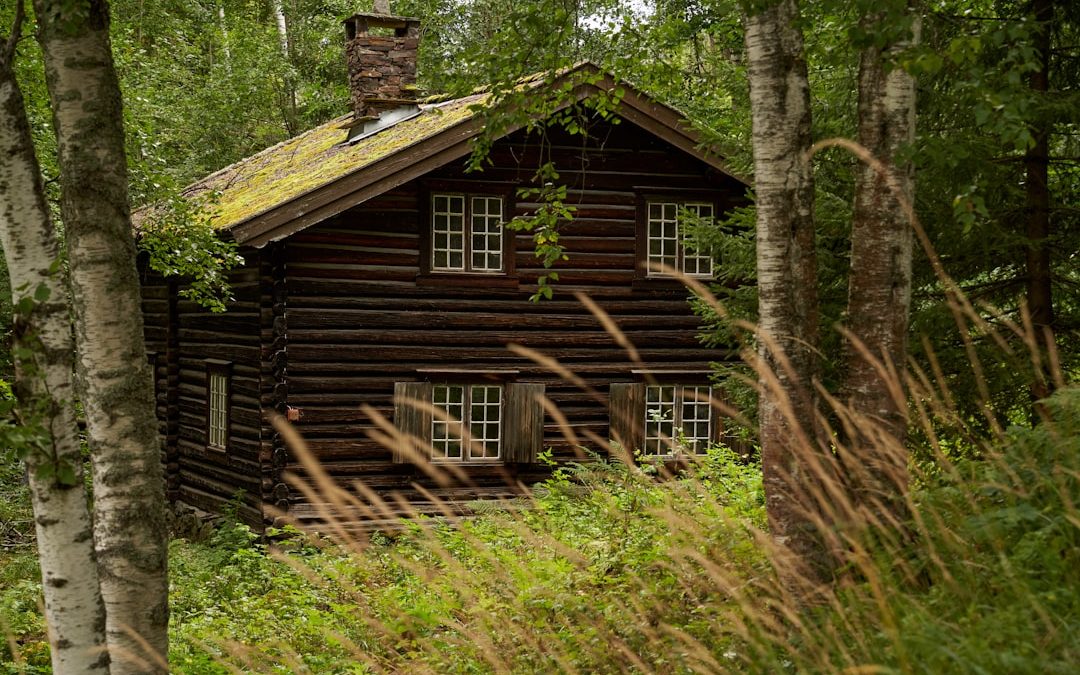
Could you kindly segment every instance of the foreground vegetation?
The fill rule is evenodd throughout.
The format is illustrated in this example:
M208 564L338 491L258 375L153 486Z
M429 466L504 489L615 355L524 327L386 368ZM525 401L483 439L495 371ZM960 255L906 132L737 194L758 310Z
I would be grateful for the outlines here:
M172 669L181 673L272 672L547 672L693 671L900 672L1069 673L1080 658L1080 454L1080 388L1060 390L1047 407L1049 419L1033 429L1015 427L983 446L975 436L937 437L919 462L910 531L901 543L883 534L852 541L851 566L842 582L819 597L810 613L796 614L787 591L776 585L777 566L789 564L763 537L764 507L759 466L720 447L689 474L659 482L650 471L613 464L566 467L538 489L531 504L502 504L456 528L420 520L398 536L333 542L281 533L269 547L242 525L228 521L204 535L172 541ZM0 673L48 672L48 649L38 608L40 593L32 551L24 549L0 557L0 620L9 639L0 657Z

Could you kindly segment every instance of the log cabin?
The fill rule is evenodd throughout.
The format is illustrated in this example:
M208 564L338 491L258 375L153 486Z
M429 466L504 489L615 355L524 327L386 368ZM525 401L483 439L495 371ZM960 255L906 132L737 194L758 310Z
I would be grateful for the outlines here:
M609 450L608 438L649 457L699 451L719 437L723 425L710 402L710 363L734 357L731 350L704 348L685 285L660 265L706 281L714 276L714 258L685 245L687 216L709 220L744 202L747 187L699 137L681 114L587 63L550 77L524 81L521 87L570 92L564 107L580 107L584 127L572 134L562 125L532 125L499 133L481 170L467 171L466 161L484 125L485 92L447 101L417 101L415 87L419 20L380 14L358 14L344 21L353 112L236 163L190 186L184 194L204 206L216 230L238 245L245 263L229 273L234 297L225 313L213 313L181 297L184 281L143 270L146 343L154 374L169 499L216 513L237 499L239 516L259 529L284 516L316 527L327 516L297 455L271 423L273 415L287 416L334 483L425 511L438 498L464 513L471 500L505 496L549 475L551 464ZM530 216L541 205L526 190L543 161L554 163L575 213L558 228L566 256L548 270L538 261L531 233L504 227L512 219ZM579 103L601 93L614 97L613 115L598 115ZM532 301L542 275L557 271L553 299ZM579 296L587 296L634 346L622 344ZM552 369L544 358L555 359L574 375ZM338 517L373 518L362 510Z

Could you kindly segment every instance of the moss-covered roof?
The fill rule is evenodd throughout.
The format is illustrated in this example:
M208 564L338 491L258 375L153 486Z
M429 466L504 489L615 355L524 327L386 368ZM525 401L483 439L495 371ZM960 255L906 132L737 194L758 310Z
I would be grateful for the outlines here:
M472 115L472 106L482 103L485 95L480 94L429 105L422 105L420 114L396 123L351 144L346 143L347 132L343 127L352 115L342 116L227 167L186 188L183 195L206 202L214 229L227 229L277 206L330 183L469 119Z
M468 96L452 100L426 99L419 107L419 113L349 143L346 129L353 116L345 115L225 168L187 187L182 196L201 206L215 230L230 230L237 242L256 247L284 238L352 205L358 200L370 198L376 190L410 180L430 168L431 153L467 145L481 127L473 122L474 112L488 103L490 94L479 90ZM681 113L656 102L586 61L563 71L522 78L516 85L524 89L546 86L579 94L588 94L586 87L619 92L619 115L661 137L676 147L742 182L747 182L729 171L720 157L701 145L701 138L691 129ZM137 227L156 210L152 205L132 215ZM401 162L396 161L400 153L407 155Z

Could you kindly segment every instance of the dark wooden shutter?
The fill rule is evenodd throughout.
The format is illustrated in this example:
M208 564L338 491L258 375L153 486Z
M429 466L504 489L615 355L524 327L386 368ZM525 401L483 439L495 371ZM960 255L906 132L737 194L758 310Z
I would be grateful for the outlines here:
M609 392L609 419L611 440L618 442L629 452L642 448L644 441L645 387L644 383L612 383Z
M726 433L727 417L721 412L721 406L727 403L723 390L718 387L710 387L710 413L711 417L710 432L710 445L727 443Z
M503 436L503 444L506 462L530 464L535 463L544 443L544 410L542 402L545 390L544 384L526 383L510 383L505 386L505 414Z
M394 448L394 462L401 463L415 462L429 455L432 429L432 412L430 407L432 399L432 384L428 382L396 382L394 386L394 423L397 429L403 433L409 441L406 445Z

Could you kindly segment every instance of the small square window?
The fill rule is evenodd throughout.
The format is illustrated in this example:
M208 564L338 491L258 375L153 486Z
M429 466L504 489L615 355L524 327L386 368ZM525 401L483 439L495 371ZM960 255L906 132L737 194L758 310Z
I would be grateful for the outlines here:
M500 459L503 409L503 387L496 385L448 384L437 384L432 387L432 402L436 410L432 418L431 441L434 461L484 461Z
M431 263L433 271L448 271L492 273L504 270L503 251L503 200L499 197L434 194L432 198Z
M666 274L657 267L671 268L696 277L711 277L713 273L712 255L707 252L688 250L686 226L690 220L710 222L714 217L714 204L702 202L648 202L647 207L647 258L649 276L661 276Z
M710 442L712 429L711 387L707 386L675 385L647 385L645 389L645 418L644 455L667 455L677 451L703 453Z

